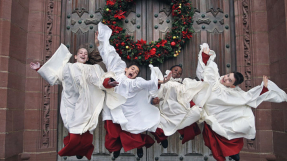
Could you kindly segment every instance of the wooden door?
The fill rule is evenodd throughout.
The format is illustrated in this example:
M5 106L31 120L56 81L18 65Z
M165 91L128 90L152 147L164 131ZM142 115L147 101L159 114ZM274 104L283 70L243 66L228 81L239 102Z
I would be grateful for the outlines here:
M167 60L162 64L157 64L163 72L176 64L182 64L183 68L183 78L188 77L195 78L195 72L197 64L197 55L199 51L199 45L206 41L217 54L216 61L219 67L220 73L223 74L236 70L235 50L234 19L233 1L225 0L191 0L195 12L193 20L193 25L195 32L191 40L187 42L179 56L175 58ZM94 32L97 31L97 24L101 19L103 9L105 5L105 0L66 0L62 2L62 33L61 41L70 49L71 53L75 53L80 46L84 46L97 58L96 62L98 63L102 60L97 53L94 44ZM136 40L141 39L147 40L147 42L153 41L164 37L165 33L171 30L172 20L170 12L170 4L163 0L135 0L136 4L125 14L127 22L124 26L126 33L134 36ZM147 161L157 160L161 161L190 160L214 160L209 149L205 146L201 135L197 136L193 141L190 141L182 145L177 132L174 135L168 138L169 144L168 148L164 149L157 143L149 149L144 149L144 157L140 160ZM103 122L100 120L98 126L94 133L94 143L95 149L93 155L92 160L101 161L112 160L112 157L104 146L105 131ZM64 128L60 117L58 127L58 149L63 148L63 137L67 135L67 130ZM136 150L125 152L122 150L120 157L115 160L121 161L138 160L136 157ZM142 66L140 76L149 80L150 71L147 67ZM67 158L59 157L58 160L78 160L74 157Z

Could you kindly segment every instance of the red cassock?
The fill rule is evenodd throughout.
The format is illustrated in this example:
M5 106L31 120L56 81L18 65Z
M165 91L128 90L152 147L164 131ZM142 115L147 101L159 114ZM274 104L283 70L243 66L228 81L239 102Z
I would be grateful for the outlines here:
M210 127L210 126L205 123L204 124L203 136L205 143L205 145L211 149L213 157L218 161L225 161L225 157L237 154L240 152L243 146L243 138L240 138L229 140L219 135L213 131ZM268 91L268 88L265 87L264 86L260 95Z
M125 131L122 130L119 124L116 124L111 121L113 120L106 120L105 123L106 134L105 139L105 145L106 149L110 152L119 151L123 147L125 151L128 151L137 148L141 148L144 146L148 148L152 146L154 144L154 140L148 135L144 134L133 134L129 132ZM104 80L103 86L106 88L110 88L112 87L108 85L109 77Z
M80 134L76 134L68 133L68 136L65 137L63 141L64 143L64 148L63 148L57 153L61 156L76 156L74 155L85 156L89 161L91 158L91 156L93 152L94 148L93 143L92 145L93 140L93 136L88 130L87 132L81 135ZM38 69L34 69L37 71L41 68L42 64Z
M244 144L243 142L243 138L240 138L229 140L219 135L213 131L210 127L210 126L205 123L204 122L203 137L205 144L212 152L213 157L218 161L225 161L225 157L238 154L241 150ZM209 55L202 53L202 58L204 63L206 64L209 58ZM264 87L260 95L268 91L268 88Z
M74 155L84 156L88 158L90 161L94 148L94 147L92 143L93 141L93 136L89 131L81 135L79 134L73 134L69 133L68 136L65 137L63 142L64 142L65 147L61 149L58 153L61 156L76 156Z
M213 157L218 161L225 161L225 156L229 156L234 155L239 153L243 146L243 138L240 138L229 140L217 134L205 123L204 122L203 137L204 141L206 146L210 148L208 149L211 149Z
M140 148L144 147L144 146L148 148L152 146L154 144L154 140L148 135L144 134L134 134L122 130L119 124L116 124L111 121L113 120L106 120L105 123L106 134L105 139L105 145L106 149L110 152L119 151L123 147L125 152L136 148Z
M182 142L183 145L186 141L193 140L195 137L196 136L200 134L201 132L197 124L198 123L195 123L191 124L191 125L177 131L182 135L184 135ZM155 138L157 141L157 143L161 143L160 142L167 139L168 137L164 135L164 133L162 129L161 128L157 128L156 132L152 132L152 134ZM192 100L190 103L190 107L192 108L195 104Z

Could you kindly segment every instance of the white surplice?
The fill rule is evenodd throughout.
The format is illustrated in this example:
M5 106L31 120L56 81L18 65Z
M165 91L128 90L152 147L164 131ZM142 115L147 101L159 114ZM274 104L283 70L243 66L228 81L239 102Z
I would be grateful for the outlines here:
M98 122L98 117L103 107L103 104L112 109L116 107L125 102L125 98L115 93L114 89L105 89L102 84L104 79L108 77L113 77L113 73L105 73L99 65L90 65L79 63L67 63L72 55L66 47L62 43L55 53L37 72L51 85L62 84L63 88L61 99L60 111L63 121L64 125L70 133L77 134L82 134L89 130L91 134L96 127ZM106 92L102 91L106 90Z
M177 130L182 129L194 123L200 119L201 111L202 113L202 108L201 108L204 104L210 93L209 83L193 80L194 79L185 78L181 84L181 78L172 78L166 83L162 84L158 91L157 96L160 100L158 107L160 111L161 115L161 120L159 126L159 128L163 129L165 136L169 136L175 133ZM191 108L190 107L190 101L194 99L196 97L198 103ZM205 91L204 94L206 95L196 96L199 91Z
M150 66L151 72L151 80L145 80L141 77L137 77L134 79L130 79L126 77L125 72L126 64L120 57L113 46L110 45L109 41L112 31L109 27L99 22L98 29L99 33L98 37L100 44L98 49L105 65L106 65L107 71L115 73L115 80L119 82L118 86L114 88L116 92L127 99L125 103L118 107L112 110L104 107L103 112L103 120L111 120L115 123L119 123L122 129L131 133L137 134L146 131L150 131L154 132L159 124L160 118L159 110L154 106L150 104L148 97L148 93L158 89L158 78L153 66Z
M234 88L228 88L220 83L221 78L218 72L218 68L216 64L213 60L209 60L206 66L204 64L201 56L203 48L199 53L197 73L197 77L202 79L207 82L212 86L212 91L209 98L204 106L204 112L201 119L207 123L211 127L213 131L229 140L243 137L249 139L254 139L256 132L255 123L255 119L251 107L256 108L264 101L274 102L278 103L280 102L287 101L287 96L285 92L279 88L276 84L269 80L268 83L268 89L269 91L261 95L260 94L263 88L263 81L261 85L260 85L253 88L246 92L237 86ZM215 53L211 50L212 57L215 58Z

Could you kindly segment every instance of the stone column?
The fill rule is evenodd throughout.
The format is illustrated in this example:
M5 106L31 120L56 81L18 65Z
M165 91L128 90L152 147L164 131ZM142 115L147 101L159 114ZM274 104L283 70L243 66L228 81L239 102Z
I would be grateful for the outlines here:
M261 84L263 75L270 76L269 49L269 44L266 0L235 0L235 12L237 55L237 67L238 71L244 74L245 80L241 86L242 89L248 90L257 85ZM259 160L259 158L272 158L274 149L273 148L273 139L272 141L273 134L272 129L271 118L272 114L271 103L262 103L258 108L253 110L255 116L256 122L256 128L257 132L255 140L245 140L245 144L243 149L241 152L241 158L248 160Z
M57 160L57 124L58 102L58 86L51 86L40 77L38 73L30 69L29 64L31 62L39 62L42 64L48 60L60 45L60 32L61 0L29 0L29 13L27 39L26 73L25 104L25 121L24 119L25 126L23 148L23 152L21 155L21 160L42 161L53 161Z
M0 105L0 160L10 161L14 160L18 160L18 154L23 151L23 142L24 122L25 86L26 70L25 66L26 62L26 55L28 22L29 4L29 0L24 1L10 0L4 0L0 2L0 100L1 98Z
M270 74L272 80L281 88L287 93L287 51L287 37L286 33L287 27L286 28L287 8L287 0L278 0L274 1L270 0L267 0L268 26L269 40ZM287 102L279 104L271 104L272 113L271 114L273 136L273 145L274 153L278 161L283 159L282 158L286 159L287 157L287 113Z

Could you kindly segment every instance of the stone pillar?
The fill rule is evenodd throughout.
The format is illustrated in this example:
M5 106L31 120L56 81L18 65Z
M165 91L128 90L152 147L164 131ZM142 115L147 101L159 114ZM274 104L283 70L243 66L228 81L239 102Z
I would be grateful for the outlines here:
M272 80L281 88L287 93L287 51L287 36L286 32L287 28L286 20L287 16L287 0L278 0L274 1L270 0L267 0L268 26L269 39L270 75ZM273 141L274 153L276 155L277 161L283 158L287 158L287 114L287 102L279 104L271 104L272 114L271 112L272 118Z
M235 0L235 12L237 55L237 67L238 71L244 74L245 80L241 86L242 89L248 90L257 85L261 84L263 75L270 76L269 49L269 44L266 0ZM256 124L256 128L257 132L255 141L251 140L245 140L245 144L241 154L242 159L251 160L256 160L275 157L273 155L273 136L271 119L272 113L271 103L265 103L267 102L261 104L258 108L253 110L255 116Z
M0 109L0 160L10 161L18 159L18 154L23 151L24 114L25 94L25 85L26 71L25 67L26 61L26 55L28 22L29 4L29 0L24 1L10 0L2 0L0 3L0 94L1 98Z
M58 86L50 87L42 80L36 72L30 69L29 64L32 61L39 61L41 64L48 60L60 44L60 30L61 0L1 0L0 3L0 99L0 160L6 161L25 160L41 161L46 160L55 161L57 157L57 126Z
M25 102L25 128L24 135L23 152L21 155L21 160L42 161L53 161L57 160L57 124L58 102L58 86L51 86L40 77L38 73L30 69L29 64L31 62L39 62L42 64L48 60L60 45L60 32L61 0L30 0L29 5L29 13L27 39L26 74Z

